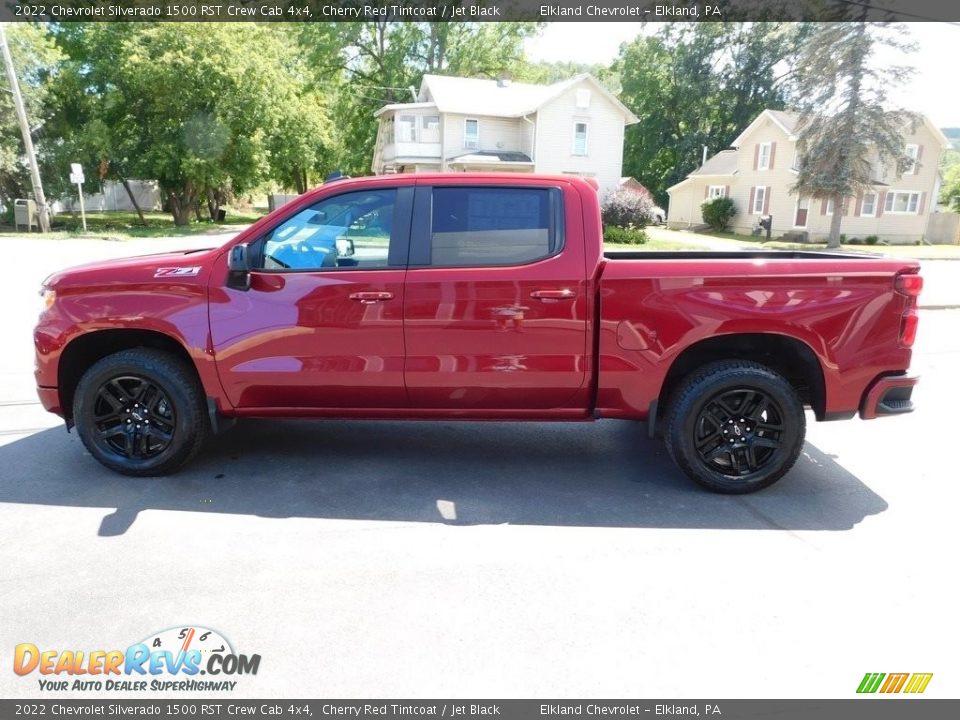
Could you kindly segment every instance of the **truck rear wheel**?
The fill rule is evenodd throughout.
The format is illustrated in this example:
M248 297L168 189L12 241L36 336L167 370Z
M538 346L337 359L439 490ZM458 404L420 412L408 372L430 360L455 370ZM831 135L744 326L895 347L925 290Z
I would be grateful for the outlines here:
M794 465L802 448L805 434L805 418L802 404L794 389L783 377L761 364L745 361L722 361L703 366L682 383L675 393L667 414L665 437L666 447L674 462L694 481L712 491L727 494L750 493L772 485Z
M114 471L133 476L151 476L171 473L189 461L201 447L209 432L209 422L204 410L203 393L192 367L166 352L142 348L119 352L101 359L86 371L78 384L74 398L74 420L81 439L89 452L101 463Z

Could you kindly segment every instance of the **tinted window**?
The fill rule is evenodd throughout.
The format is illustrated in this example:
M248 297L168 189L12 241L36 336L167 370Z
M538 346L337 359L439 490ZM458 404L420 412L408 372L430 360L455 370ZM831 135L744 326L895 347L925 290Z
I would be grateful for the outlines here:
M350 193L328 198L294 215L269 232L263 240L261 267L266 270L321 270L351 268L387 268L396 194L393 188Z
M550 189L512 188L434 188L432 207L431 264L435 266L469 266L523 264L549 256L559 248L559 191Z

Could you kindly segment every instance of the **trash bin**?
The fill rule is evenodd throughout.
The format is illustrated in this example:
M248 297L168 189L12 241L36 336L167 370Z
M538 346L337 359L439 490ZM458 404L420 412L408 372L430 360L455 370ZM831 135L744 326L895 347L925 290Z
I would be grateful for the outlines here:
M226 213L225 209L219 207L216 214L216 218L215 218L217 222L225 222Z
M14 202L14 210L15 230L19 230L19 226L23 225L27 227L28 232L32 230L34 226L39 226L36 202L31 199L16 199Z

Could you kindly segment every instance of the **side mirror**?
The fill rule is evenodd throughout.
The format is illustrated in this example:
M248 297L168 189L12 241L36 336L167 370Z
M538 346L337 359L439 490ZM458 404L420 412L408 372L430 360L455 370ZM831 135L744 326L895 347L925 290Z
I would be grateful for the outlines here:
M337 257L352 257L355 253L355 248L354 241L350 238L345 238L341 237L336 239Z
M231 288L245 291L250 289L250 268L247 244L240 244L231 248L228 258L228 271L227 286Z

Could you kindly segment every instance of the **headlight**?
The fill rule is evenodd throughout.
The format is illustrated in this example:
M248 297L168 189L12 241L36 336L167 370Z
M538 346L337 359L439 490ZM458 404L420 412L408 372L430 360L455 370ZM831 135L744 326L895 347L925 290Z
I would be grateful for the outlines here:
M48 287L42 287L39 293L42 299L41 312L49 310L53 305L56 299L56 291Z

